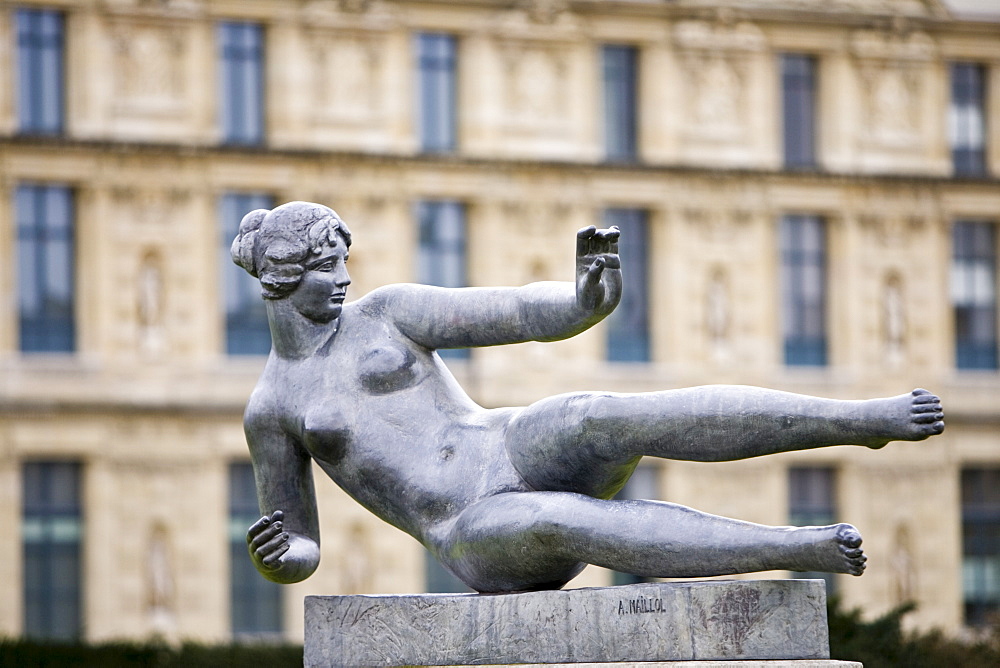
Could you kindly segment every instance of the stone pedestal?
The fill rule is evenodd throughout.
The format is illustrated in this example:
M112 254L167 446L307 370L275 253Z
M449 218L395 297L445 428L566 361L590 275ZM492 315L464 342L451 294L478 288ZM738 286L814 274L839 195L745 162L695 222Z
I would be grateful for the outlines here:
M818 580L779 580L771 581L721 581L641 584L626 586L499 595L420 595L307 597L305 604L305 666L438 666L536 664L617 664L637 666L670 661L723 662L701 666L729 665L732 661L756 661L760 665L824 666L849 664L830 662L824 584Z

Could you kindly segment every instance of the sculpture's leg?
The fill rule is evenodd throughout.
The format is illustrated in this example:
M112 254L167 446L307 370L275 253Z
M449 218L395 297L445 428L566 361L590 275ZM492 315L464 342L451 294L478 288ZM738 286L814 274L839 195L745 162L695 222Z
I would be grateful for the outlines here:
M662 577L695 577L775 570L815 571L862 574L865 558L860 547L861 537L851 525L841 524L822 527L770 527L707 514L676 504L653 501L605 501L578 494L555 492L504 493L481 501L461 513L440 551L441 558L464 580L479 591L511 591L561 586L578 572L580 561L638 575Z
M892 440L921 440L944 430L940 399L924 390L888 398L850 401L820 398L747 386L705 386L643 394L582 393L557 396L534 403L515 416L508 428L505 438L510 459L529 485L538 490L574 491L600 497L610 496L624 481L641 455L693 461L728 461L787 451L846 444L880 447Z

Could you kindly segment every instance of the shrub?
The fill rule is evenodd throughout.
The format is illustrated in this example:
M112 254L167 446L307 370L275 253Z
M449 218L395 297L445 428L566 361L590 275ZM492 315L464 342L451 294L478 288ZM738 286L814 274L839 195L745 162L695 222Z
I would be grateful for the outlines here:
M913 603L905 604L870 622L862 621L860 610L842 611L838 600L833 598L828 608L830 635L831 658L862 662L865 668L951 668L959 666L963 668L995 668L1000 665L1000 635L995 628L989 637L971 642L945 636L941 631L917 632L903 632L901 625L902 618L917 607Z

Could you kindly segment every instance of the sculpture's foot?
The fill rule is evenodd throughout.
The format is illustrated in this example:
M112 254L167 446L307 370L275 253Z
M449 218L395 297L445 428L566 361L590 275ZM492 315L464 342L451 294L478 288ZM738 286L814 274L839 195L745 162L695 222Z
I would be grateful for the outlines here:
M854 526L842 523L828 526L816 527L804 527L796 530L797 534L803 538L803 552L795 562L795 567L791 570L843 573L859 576L863 573L867 559L861 548L862 539L860 534Z
M889 425L886 433L865 441L861 444L876 449L885 446L888 442L896 440L907 441L918 441L943 432L945 427L943 408L939 397L922 388L918 388L909 393L886 399L873 400L875 410L883 419L888 418ZM873 418L878 423L879 417Z

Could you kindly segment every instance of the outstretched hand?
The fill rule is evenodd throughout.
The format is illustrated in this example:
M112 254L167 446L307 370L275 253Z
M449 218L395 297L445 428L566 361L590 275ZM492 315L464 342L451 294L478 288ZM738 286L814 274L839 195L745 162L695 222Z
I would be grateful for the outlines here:
M282 510L277 510L271 515L262 517L250 527L247 533L247 541L250 554L259 571L274 570L280 566L280 559L289 549L289 534L283 530L283 522L284 516Z
M580 308L602 318L609 314L620 301L622 289L621 268L618 250L619 228L598 229L594 226L589 226L580 230L577 235L576 288L577 303Z

